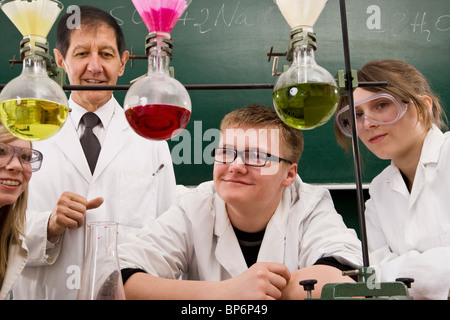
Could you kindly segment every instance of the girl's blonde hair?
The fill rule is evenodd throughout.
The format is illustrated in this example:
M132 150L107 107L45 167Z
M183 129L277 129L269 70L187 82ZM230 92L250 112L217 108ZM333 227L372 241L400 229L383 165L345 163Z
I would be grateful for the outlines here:
M0 279L4 278L6 272L9 248L13 244L20 244L21 242L20 236L24 236L25 214L26 216L27 203L28 187L19 197L15 203L10 205L6 205L0 208ZM16 139L11 133L7 131L5 127L0 122L0 142L8 143Z
M365 64L357 73L358 82L371 82L386 81L389 85L386 87L364 87L365 90L376 92L383 91L401 99L405 102L412 101L427 130L431 129L433 123L441 129L446 128L446 115L438 97L432 90L425 76L410 64L400 60L385 59L381 60L373 60ZM347 152L349 149L350 139L341 133L335 122L335 132L337 141ZM337 112L348 104L348 96L342 96L338 105ZM432 99L432 113L429 112L427 103L420 97L426 95Z

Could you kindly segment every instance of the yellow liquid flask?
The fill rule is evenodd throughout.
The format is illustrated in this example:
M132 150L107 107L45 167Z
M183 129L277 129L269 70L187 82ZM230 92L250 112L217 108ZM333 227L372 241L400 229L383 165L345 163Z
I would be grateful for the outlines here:
M69 109L65 106L51 101L32 99L21 99L19 98L0 102L0 118L5 127L17 137L21 139L30 141L47 139L59 131L67 118Z
M273 101L274 107L280 119L290 126L302 130L313 129L326 123L334 115L339 98L339 90L333 76L325 69L316 63L314 53L316 49L315 37L312 27L322 11L327 1L323 0L276 0L278 7L291 27L290 53L287 59L292 59L292 65L279 76L274 86L273 95Z
M0 119L4 126L16 137L24 140L33 141L48 139L59 131L67 119L69 111L67 97L60 85L50 78L47 71L48 53L48 44L46 38L53 24L63 7L59 1L53 0L30 0L26 1L16 0L4 0L0 2L0 7L24 36L21 45L21 56L23 60L23 66L22 73L7 84L0 93Z

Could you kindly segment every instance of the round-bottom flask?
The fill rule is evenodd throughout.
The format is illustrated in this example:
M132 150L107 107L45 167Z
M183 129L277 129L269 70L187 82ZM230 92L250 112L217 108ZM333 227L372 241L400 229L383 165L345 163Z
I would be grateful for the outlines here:
M191 102L189 94L183 85L178 81L170 76L170 51L166 50L161 50L159 47L162 42L158 39L158 44L150 49L149 60L149 66L147 75L136 82L131 86L126 95L124 103L125 115L130 125L137 134L147 139L156 140L167 140L179 134L188 124L191 114Z
M275 83L273 94L273 101L274 107L278 115L285 123L294 128L303 130L312 129L325 124L334 114L336 110L339 97L339 90L335 80L327 70L321 67L315 62L314 53L315 48L307 41L302 40L308 37L306 31L301 30L293 30L291 34L293 46L293 61L289 69L282 73ZM300 39L296 41L296 36Z
M16 137L24 140L33 141L43 140L49 138L58 132L65 122L68 116L69 111L67 98L63 90L56 82L49 78L46 69L46 62L42 57L36 56L29 56L24 58L22 73L7 84L1 92L0 97L0 119L4 126Z

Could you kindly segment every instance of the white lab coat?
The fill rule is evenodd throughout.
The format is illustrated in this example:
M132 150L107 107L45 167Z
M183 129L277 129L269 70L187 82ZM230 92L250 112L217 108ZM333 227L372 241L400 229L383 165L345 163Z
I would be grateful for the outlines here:
M165 211L175 200L175 180L170 152L166 141L150 141L139 136L132 130L127 121L123 109L113 97L114 114L108 127L93 176L90 171L76 131L76 125L70 116L60 131L54 137L34 144L34 148L40 150L44 156L42 167L39 171L34 173L30 182L27 221L27 236L31 239L26 243L30 252L27 266L17 284L13 296L18 299L76 299L85 252L85 226L92 221L114 221L119 223L119 231L118 242L123 241L129 233L144 225L151 224L157 215ZM48 218L63 191L70 191L83 196L89 200L100 196L104 198L104 202L99 208L87 211L84 228L68 229L55 247L46 240ZM161 164L165 165L158 171Z
M372 181L369 191L370 197L366 204L366 215L370 263L375 267L378 281L393 281L398 277L407 277L414 278L410 292L414 299L447 299L450 287L450 131L444 134L434 125L426 137L417 169L411 193L409 193L399 170L393 163Z
M212 181L199 185L196 189L190 190L180 187L177 191L178 203L162 215L134 241L119 246L119 258L122 268L139 268L154 275L166 278L178 279L182 274L184 279L218 281L239 275L248 268L226 211L224 201L216 194ZM361 245L354 231L345 226L341 216L336 212L328 190L304 184L298 176L294 184L285 189L281 202L267 226L258 256L257 261L283 263L292 271L312 265L321 257L334 257L342 263L356 267L362 265L361 252Z
M25 243L22 240L20 245L16 244L12 245L8 253L7 270L4 278L0 283L0 300L10 299L13 298L11 292L19 276L24 268L26 264L27 258L27 251Z

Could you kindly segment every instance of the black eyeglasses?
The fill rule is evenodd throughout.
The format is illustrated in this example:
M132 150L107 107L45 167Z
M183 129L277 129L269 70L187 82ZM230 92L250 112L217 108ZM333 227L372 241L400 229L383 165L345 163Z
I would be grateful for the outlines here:
M34 149L28 148L22 148L16 147L0 142L0 168L7 166L11 161L16 153L24 171L30 172L34 172L39 170L41 166L43 157L42 153Z
M238 151L234 149L228 148L216 148L212 150L212 155L216 163L228 164L233 163L239 155L245 165L249 166L260 167L264 167L268 161L275 161L279 162L284 161L292 165L292 162L286 159L281 158L265 152L250 150Z

